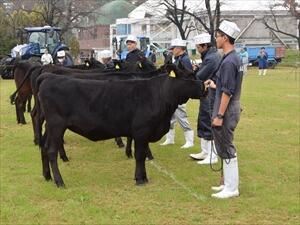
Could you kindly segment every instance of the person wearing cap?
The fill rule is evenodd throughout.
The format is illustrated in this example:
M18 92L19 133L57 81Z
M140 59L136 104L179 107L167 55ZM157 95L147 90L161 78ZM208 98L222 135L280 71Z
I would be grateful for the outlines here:
M104 64L106 69L113 69L115 67L112 59L112 54L110 50L104 50L100 52L101 60L102 63Z
M201 152L197 154L189 154L192 159L201 160L196 163L201 164L213 164L218 162L218 157L217 157L213 142L213 138L211 124L211 115L213 108L214 99L215 93L215 89L209 89L209 93L207 98L201 98L200 103L198 116L197 131L198 137L200 137L201 148ZM210 78L214 77L219 65L221 60L221 56L218 52L215 47L212 47L211 40L211 35L207 33L202 33L202 34L195 36L194 40L197 50L201 55L202 63L198 67L196 74L196 78L200 80L205 81Z
M57 52L57 55L58 65L67 66L65 67L69 66L73 66L70 64L69 64L68 60L67 60L65 51L63 50L61 50Z
M177 120L184 131L185 141L187 142L180 148L189 148L194 146L194 132L191 128L188 119L187 120L186 105L184 104L181 105L178 105L178 107L172 117L170 123L171 123L169 132L166 134L166 138L165 142L160 145L166 145L173 144L175 143L174 138L175 140L175 124ZM177 39L175 39L171 41L171 48L174 59L175 59L174 64L178 64L180 61L187 69L192 70L192 65L188 55L186 51L186 44L187 44L185 40Z
M143 52L139 49L137 47L137 38L133 35L128 35L127 39L126 40L126 44L128 51L128 53L126 57L126 61L130 63L136 63L136 62L141 60L144 56Z
M241 109L240 104L240 100L242 80L243 75L240 69L241 64L240 59L234 48L234 43L240 32L240 30L235 23L223 20L216 32L216 43L218 48L223 50L224 54L217 72L215 78L205 81L205 86L216 89L215 99L212 116L212 128L216 149L219 156L223 161L223 165L224 185L219 186L219 192L211 195L212 197L222 199L239 196L239 181L238 164L236 148L233 143L234 135L234 131L240 118Z
M45 48L45 51L41 58L41 61L43 65L53 64L53 59L51 55L51 53L50 55L47 48Z

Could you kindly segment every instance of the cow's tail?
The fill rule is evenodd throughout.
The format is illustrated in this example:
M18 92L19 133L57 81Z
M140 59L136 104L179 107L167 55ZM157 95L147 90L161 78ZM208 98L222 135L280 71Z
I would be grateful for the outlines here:
M32 71L37 68L40 67L41 69L41 66L33 66L26 72L25 76L22 81L20 85L15 92L11 95L10 96L10 101L12 105L16 103L15 102L17 94L24 84L28 77L30 77ZM15 67L14 68L15 70Z

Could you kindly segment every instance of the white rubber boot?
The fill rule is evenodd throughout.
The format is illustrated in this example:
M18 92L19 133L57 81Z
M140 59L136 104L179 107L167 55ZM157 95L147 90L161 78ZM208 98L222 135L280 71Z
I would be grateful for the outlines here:
M206 141L208 142L207 147L208 145L207 150L208 154L204 160L196 162L198 163L196 164L205 165L214 164L218 162L218 156L216 155L216 151L214 143L213 144L213 149L212 146L212 142L214 141Z
M203 150L199 153L195 154L190 154L190 157L196 160L201 160L206 158L208 154L207 145L208 145L208 141L202 138L200 140L201 146L201 150Z
M174 144L175 143L174 138L175 140L175 129L170 129L168 133L166 134L166 138L165 142L164 142L159 145L165 146L163 145L167 145Z
M183 146L180 147L184 149L189 148L194 146L194 131L192 130L188 130L190 131L185 131L184 134L186 142Z
M237 156L236 158L230 159L230 161L227 165L226 161L229 161L227 160L223 160L223 165L224 181L225 185L223 190L215 194L212 194L212 197L222 199L230 198L239 196L239 192L238 188L239 182L238 165Z

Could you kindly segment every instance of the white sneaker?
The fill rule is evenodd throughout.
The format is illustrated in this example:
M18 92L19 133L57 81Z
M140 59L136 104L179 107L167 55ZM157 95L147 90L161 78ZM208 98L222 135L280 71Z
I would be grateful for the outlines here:
M218 186L213 186L210 188L214 191L220 192L221 191L224 189L225 185L222 185Z
M201 152L197 154L190 154L189 156L194 159L197 160L201 160L206 158L207 157L207 153L206 153L202 151L203 152Z
M218 158L216 157L212 157L212 159L210 159L210 155L208 155L204 160L200 161L197 162L197 164L203 165L216 164L218 162Z

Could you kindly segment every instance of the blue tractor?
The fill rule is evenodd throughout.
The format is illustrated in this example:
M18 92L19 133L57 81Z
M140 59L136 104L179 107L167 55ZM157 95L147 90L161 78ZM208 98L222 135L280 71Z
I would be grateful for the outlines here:
M3 58L0 63L2 66L0 70L1 77L5 79L13 78L11 67L2 65L12 65L14 60L18 58L25 60L29 60L35 62L40 62L40 59L46 48L48 48L49 52L53 57L54 63L58 63L57 56L57 52L61 50L65 50L66 54L65 56L67 61L68 61L67 65L73 65L73 61L71 56L68 52L69 49L68 46L61 42L60 35L61 28L57 27L43 26L45 27L30 27L24 28L27 37L26 41L28 43L15 46L11 51L10 57Z

